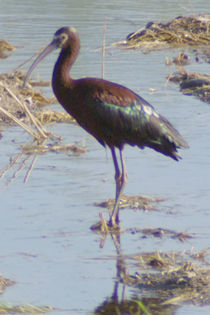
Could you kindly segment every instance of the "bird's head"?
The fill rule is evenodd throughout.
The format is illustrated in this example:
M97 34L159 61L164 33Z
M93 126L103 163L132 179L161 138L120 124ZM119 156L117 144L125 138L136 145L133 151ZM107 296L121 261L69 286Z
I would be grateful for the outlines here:
M69 41L74 38L77 33L75 28L71 27L63 27L56 31L56 33L54 35L53 39L50 45L55 45L55 48L65 48L65 47Z
M23 87L24 87L28 78L36 66L48 55L57 48L64 49L72 43L70 42L78 39L77 33L75 28L71 27L63 27L56 31L54 35L53 39L49 45L43 49L43 50L37 57L27 72L24 80Z

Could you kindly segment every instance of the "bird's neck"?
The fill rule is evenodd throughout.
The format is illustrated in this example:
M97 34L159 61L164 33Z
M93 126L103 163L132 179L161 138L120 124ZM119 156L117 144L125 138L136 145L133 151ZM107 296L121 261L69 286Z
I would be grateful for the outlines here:
M54 68L52 82L53 89L56 95L57 96L61 94L61 89L64 89L62 90L69 89L67 90L73 89L74 84L74 80L71 78L70 71L73 64L74 64L79 52L80 46L79 40L75 40L75 42L70 44L66 47L62 49L59 56Z

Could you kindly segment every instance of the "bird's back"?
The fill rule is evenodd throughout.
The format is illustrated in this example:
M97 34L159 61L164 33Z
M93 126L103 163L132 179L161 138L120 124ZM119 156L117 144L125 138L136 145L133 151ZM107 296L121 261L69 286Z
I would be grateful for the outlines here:
M157 113L152 105L129 89L125 87L106 80L91 78L83 78L85 79L72 80L72 88L64 93L68 93L68 97L69 101L68 105L62 104L65 108L77 121L80 125L90 133L103 145L113 146L122 148L124 144L135 145L143 149L146 146L154 149L178 161L177 148L188 147L187 143L167 119ZM62 99L58 100L62 103Z

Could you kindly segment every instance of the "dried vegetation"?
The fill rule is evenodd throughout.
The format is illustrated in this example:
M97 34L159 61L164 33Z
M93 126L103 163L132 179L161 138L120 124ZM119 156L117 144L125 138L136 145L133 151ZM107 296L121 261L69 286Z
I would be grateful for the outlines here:
M37 156L32 155L42 154L48 152L64 152L76 154L81 154L85 152L84 148L75 144L67 144L63 145L61 137L54 134L46 129L44 125L56 123L75 123L75 121L68 113L61 111L56 111L45 107L47 106L56 103L55 97L49 98L44 96L42 92L34 88L34 86L49 86L50 82L36 81L29 81L24 89L23 87L24 72L14 72L16 73L2 74L0 76L0 130L2 131L6 128L17 125L24 129L31 136L32 140L21 147L21 152L12 157L7 165L0 170L0 178L4 177L10 170L16 168L8 180L6 186L14 180L29 161L31 161L24 177L24 182L27 181L37 159Z
M70 115L65 112L58 112L43 108L47 105L50 105L57 102L56 101L55 97L49 98L45 97L42 92L33 88L31 82L27 84L25 88L23 88L24 73L20 72L16 72L16 73L0 75L0 90L1 94L0 105L0 123L4 123L8 125L13 125L20 121L26 123L24 124L33 125L37 128L36 122L40 127L45 124L53 122L75 122ZM42 86L44 82L40 81L35 83L36 85L40 84ZM32 82L34 86L34 81L32 81ZM50 85L49 81L47 85Z
M124 256L119 255L119 246L115 246L118 250L117 267L117 283L132 287L135 291L135 295L133 299L117 303L116 294L95 310L94 314L121 314L126 312L132 314L172 314L178 306L186 302L201 305L210 304L210 269L206 260L209 255L208 251L173 253L165 253L155 252ZM24 182L26 182L32 170L37 158L37 154L42 154L49 151L56 152L65 150L80 154L85 150L75 145L62 145L60 138L47 131L44 126L49 123L67 122L76 123L66 112L57 112L44 107L55 102L55 98L47 98L39 91L33 88L37 86L47 86L50 82L38 81L30 81L24 89L22 88L24 73L20 72L10 74L0 75L0 127L4 128L17 124L32 136L32 143L24 145L20 153L11 158L9 163L0 172L1 178L17 164L17 168L9 179L7 185L14 179L33 155L30 165L24 177ZM195 52L197 61L200 57L207 63L210 59L209 45L210 39L210 14L189 17L178 17L166 24L150 22L142 29L127 36L126 41L115 44L130 49L140 49L145 53L166 48L189 47ZM195 95L206 102L210 102L210 76L187 72L181 68L191 62L186 53L182 53L172 60L167 60L167 65L174 64L180 69L168 77L169 81L179 83L181 91L186 94ZM141 229L135 228L124 232L138 234L140 239L150 237L175 239L183 242L190 240L192 236L184 232L180 232L159 228L153 228ZM155 203L163 201L163 199L140 196L129 197L124 195L120 203L120 208L131 208L135 210L141 209L145 211L156 210ZM41 313L51 310L49 307L38 308L30 305L26 306L10 306L0 305L0 313L16 314L21 313ZM109 234L117 236L121 230L112 231L101 214L101 222L93 226L92 229L105 235ZM0 40L0 58L6 58L15 48L8 43ZM8 286L15 283L1 277L0 286L1 293ZM137 272L130 274L125 266L125 260L129 260ZM113 199L96 205L110 209L113 209Z
M208 74L203 74L188 72L184 69L180 69L178 72L174 72L174 73L168 76L168 80L175 83L179 84L180 88L181 91L186 95L193 95L205 102L210 103L210 75Z
M126 48L133 49L139 48L143 50L143 52L151 52L149 51L164 49L170 47L181 47L186 46L197 47L209 45L210 39L210 14L203 14L205 15L192 16L188 17L180 16L165 24L162 23L150 22L146 25L146 27L128 35L125 41L116 43L115 44Z
M129 49L140 49L142 52L147 53L157 50L172 48L190 49L196 57L195 58L196 62L200 62L200 60L207 63L210 63L210 14L202 14L200 15L187 17L181 16L175 18L166 24L154 22L149 22L146 27L128 35L125 41L115 43L115 45ZM179 71L172 74L167 79L172 82L176 82L180 84L180 90L187 95L193 95L205 102L210 103L210 76L207 74L189 73L181 67L188 65L191 61L186 53L180 52L177 57L172 60L168 58L165 60L167 65L175 64L179 69Z
M2 39L0 39L0 57L1 59L9 57L13 52L15 49L15 47L7 41Z
M192 252L174 253L141 253L143 254L133 256L133 260L136 268L140 270L133 275L126 275L120 280L124 283L131 285L142 290L144 295L150 294L160 298L162 302L160 303L163 305L175 304L176 305L181 304L184 302L192 302L199 305L210 304L210 269L208 265L204 263L205 257L209 255L209 252L205 252L195 254L192 250ZM144 273L146 269L148 272ZM200 259L202 256L202 262Z
M152 211L156 210L157 208L155 204L156 204L163 201L165 199L161 198L151 197L139 195L140 196L132 196L122 195L119 203L119 207L121 210L127 208L135 210ZM110 233L118 233L116 234L123 232L123 230L118 226L114 227L109 225L109 224L104 218L102 213L100 213L100 221L95 224L91 226L91 230L92 230L103 235L106 235ZM113 199L109 199L104 202L100 203L96 203L95 206L105 208L107 208L110 214L114 206L115 200Z
M118 243L118 256L116 265L117 273L116 280L113 291L113 295L96 308L94 314L131 314L164 315L175 314L176 309L185 303L201 306L209 305L210 301L210 269L207 262L209 254L209 251L194 252L193 250L189 251L160 253L161 252L149 252L131 255L124 255L120 254L119 245ZM132 287L130 299L126 298L127 287ZM129 272L126 263L129 261L135 272ZM122 291L122 298L119 296ZM122 285L122 290L120 288Z
M4 304L0 304L0 314L38 314L45 313L51 310L53 309L49 306L39 307L31 305L15 305L15 306ZM3 293L6 289L6 288L15 284L15 282L5 278L4 279L1 275L0 277L0 293Z
M165 199L158 197L151 197L140 195L142 196L132 196L122 195L119 206L121 210L127 208L139 210L137 209L148 211L157 209L156 208L154 203L161 202ZM109 210L113 209L114 204L115 200L114 199L110 199L106 201L95 205L97 206L105 208L108 208Z

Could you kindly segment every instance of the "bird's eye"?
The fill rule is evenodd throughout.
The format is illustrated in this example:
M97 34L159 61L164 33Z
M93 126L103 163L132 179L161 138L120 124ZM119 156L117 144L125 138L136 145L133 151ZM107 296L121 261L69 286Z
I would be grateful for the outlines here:
M64 44L66 41L68 36L66 35L68 34L61 34L60 38L61 44Z
M62 41L63 40L66 38L65 34L62 34L61 37Z

